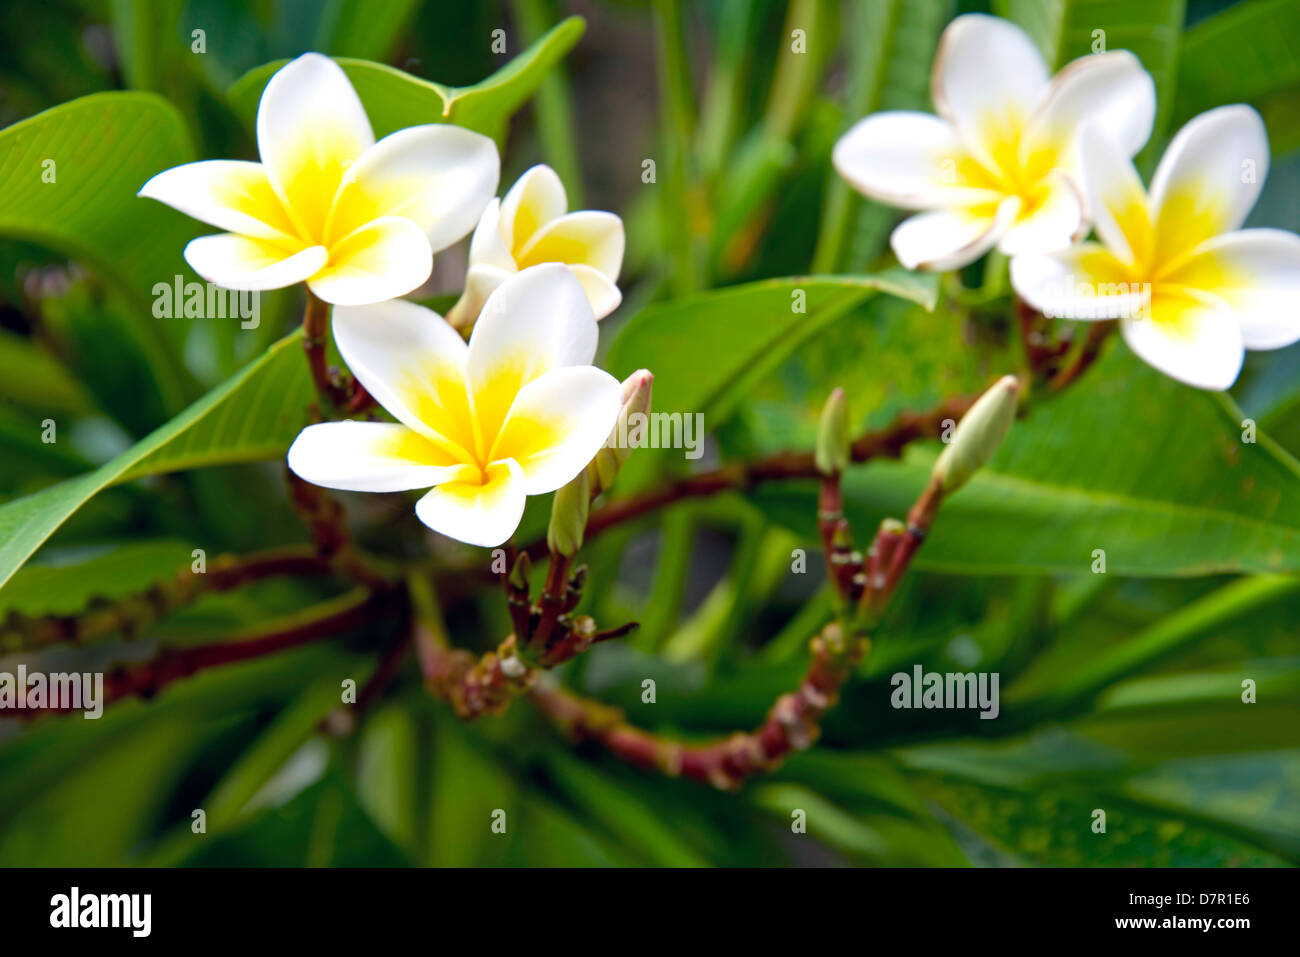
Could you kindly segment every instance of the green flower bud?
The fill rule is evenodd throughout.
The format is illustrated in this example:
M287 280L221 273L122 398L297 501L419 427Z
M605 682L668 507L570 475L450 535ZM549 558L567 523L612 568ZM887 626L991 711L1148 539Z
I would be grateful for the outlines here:
M836 475L842 473L848 466L850 458L849 418L846 397L843 389L836 387L829 396L822 413L815 452L815 464L823 475Z
M589 513L590 502L592 497L588 469L583 469L578 476L555 493L547 538L548 547L553 552L569 557L576 555L582 545Z
M936 462L931 476L940 483L944 494L956 491L990 460L1004 439L1015 416L1019 390L1019 381L1014 375L1007 375L998 381L979 398L958 424L947 446Z
M629 376L623 383L623 403L619 418L606 443L597 453L588 467L591 493L595 495L609 488L633 450L626 441L629 431L629 419L634 414L646 415L650 412L653 375L647 370L641 369Z

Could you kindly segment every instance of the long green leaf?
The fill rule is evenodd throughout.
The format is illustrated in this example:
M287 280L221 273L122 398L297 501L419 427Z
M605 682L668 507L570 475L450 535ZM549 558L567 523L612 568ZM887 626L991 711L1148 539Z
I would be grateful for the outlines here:
M467 87L451 87L416 77L395 68L365 60L338 58L339 65L344 69L364 105L377 137L409 126L428 123L450 122L496 137L502 136L507 119L534 93L556 63L575 45L586 27L582 17L569 17L546 33L538 41L485 80ZM234 110L251 125L264 87L274 73L287 61L279 60L255 68L236 81L227 94Z
M284 338L245 369L122 454L92 472L58 484L33 495L0 506L0 587L6 582L50 535L94 495L112 485L145 476L198 467L230 464L274 458L283 454L302 426L304 409L312 398L312 388L300 350L300 334L296 332Z
M174 358L175 329L154 317L150 308L153 286L185 271L180 252L194 232L193 222L157 204L138 199L135 192L156 172L194 159L181 116L169 103L154 94L138 92L95 93L60 105L0 131L0 234L33 241L92 265L117 284L132 304L130 330L172 410L179 409L192 394L192 384Z
M1178 87L1173 112L1175 122L1182 123L1201 112L1226 103L1251 102L1282 91L1293 91L1300 82L1300 7L1292 0L1250 0L1231 7L1191 28L1184 39L1182 60L1178 72ZM1289 121L1291 126L1297 125L1293 115Z

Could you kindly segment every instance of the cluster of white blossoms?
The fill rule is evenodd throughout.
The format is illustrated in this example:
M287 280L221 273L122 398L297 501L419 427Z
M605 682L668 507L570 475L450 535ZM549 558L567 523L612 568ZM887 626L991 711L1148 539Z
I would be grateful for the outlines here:
M1246 349L1275 349L1300 340L1300 237L1281 230L1240 228L1258 197L1270 160L1267 136L1259 115L1250 106L1224 106L1192 119L1172 140L1146 192L1130 159L1150 138L1155 110L1154 84L1133 54L1121 51L1084 56L1050 77L1041 55L1026 33L1002 19L976 14L957 17L944 33L932 72L932 98L941 116L911 112L885 112L862 119L837 143L833 158L836 168L859 192L888 204L923 211L901 222L890 238L895 254L907 268L953 269L966 265L995 247L1011 257L1011 283L1021 298L1047 315L1084 320L1117 318L1128 346L1153 367L1196 388L1227 389L1238 376ZM1091 226L1100 242L1081 242Z
M342 421L308 426L288 451L289 468L314 485L375 493L431 488L415 507L420 520L436 531L471 544L493 547L509 539L520 521L526 496L554 491L586 469L615 427L623 402L621 386L592 364L598 340L597 321L619 305L616 281L625 248L622 221L608 212L570 212L559 178L546 166L533 167L501 201L495 198L501 162L492 139L452 125L434 124L402 129L376 142L362 103L342 69L325 55L305 54L276 71L261 96L255 129L261 162L207 161L183 165L154 176L139 192L228 232L189 242L184 257L201 277L229 289L266 290L304 282L315 296L334 305L333 332L340 353L357 380L397 423ZM428 281L435 254L473 231L471 268L454 326L435 312L399 298ZM467 344L459 331L473 329Z

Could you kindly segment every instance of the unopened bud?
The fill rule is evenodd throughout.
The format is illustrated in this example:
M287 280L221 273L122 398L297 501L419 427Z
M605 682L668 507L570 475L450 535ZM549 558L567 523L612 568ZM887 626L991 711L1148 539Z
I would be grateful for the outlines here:
M848 467L850 457L849 420L846 396L843 389L836 387L829 396L822 413L815 452L815 464L822 475L838 475Z
M635 414L648 415L650 410L653 375L647 369L640 369L623 381L623 402L618 421L605 444L597 453L588 467L591 483L590 488L593 495L606 490L611 486L622 466L630 456L632 448L628 440L631 416Z
M588 518L591 497L589 471L584 469L576 478L556 491L547 536L548 547L553 552L569 557L576 555L582 545Z
M527 590L529 586L529 579L531 572L531 560L527 552L520 552L510 573L509 580L511 586L518 590Z
M1015 416L1019 390L1019 381L1014 375L1006 375L980 396L956 427L949 443L936 462L932 475L939 482L944 493L951 493L963 485L992 458L1004 439Z

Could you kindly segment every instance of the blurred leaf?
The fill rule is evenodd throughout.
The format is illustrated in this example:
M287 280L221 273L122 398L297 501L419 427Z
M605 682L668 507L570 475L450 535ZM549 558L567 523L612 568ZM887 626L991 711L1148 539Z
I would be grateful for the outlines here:
M609 351L607 366L620 379L643 367L654 373L654 412L703 414L706 429L713 430L726 420L751 390L798 347L847 314L852 308L880 292L902 297L932 308L938 295L934 276L895 270L877 276L801 277L768 280L722 289L648 307L624 325ZM644 449L630 461L638 469L654 457ZM806 312L794 311L802 303Z
M280 457L301 428L303 411L312 398L312 388L299 347L300 334L296 331L279 342L245 369L127 451L93 471L0 507L0 587L62 523L88 500L108 486L143 476L186 469Z
M569 798L583 812L584 818L603 824L626 845L638 849L654 866L677 867L700 867L709 864L693 848L681 840L673 826L665 820L662 807L647 805L638 797L620 788L592 767L555 749L548 757L547 766L560 792Z
M1107 574L1185 576L1237 571L1285 571L1300 567L1300 465L1263 435L1256 444L1242 442L1241 414L1226 396L1187 388L1151 369L1117 347L1070 393L1042 404L1017 424L989 466L944 506L917 564L928 568L986 574L1031 570L1087 571L1103 549ZM934 451L913 446L902 463L877 463L849 471L845 483L847 511L856 529L873 529L885 515L902 516L927 482ZM813 531L815 492L805 484L759 487L752 496L774 516L807 535Z
M379 4L363 0L327 0L324 10L319 14L317 48L334 56L371 60L384 60L409 24L420 0L392 0Z
M156 172L194 159L181 118L170 104L151 93L107 91L65 103L0 131L0 179L6 198L0 209L0 234L30 240L95 265L107 277L117 283L133 304L131 329L171 409L179 408L193 387L172 356L166 328L152 317L152 286L182 272L180 253L194 231L193 223L157 204L136 198L136 192Z
M1091 654L1083 661L1078 654L1040 656L1032 667L1006 693L1007 702L1022 706L1057 706L1097 691L1120 678L1134 673L1183 644L1202 636L1225 622L1230 622L1257 608L1300 590L1300 578L1289 576L1260 576L1239 579L1174 612L1138 633Z
M1180 125L1199 113L1226 103L1257 102L1277 94L1295 98L1300 81L1300 8L1291 0L1249 0L1229 7L1189 29L1183 41L1183 56L1179 66L1177 94L1173 108L1174 121ZM1279 112L1274 119L1283 123L1293 136L1297 124L1295 112L1287 116ZM1280 152L1275 141L1274 152Z
M71 615L83 609L94 599L112 600L144 592L152 585L189 568L192 560L192 545L180 541L162 540L158 541L128 542L75 564L52 565L30 565L19 570L5 588L0 591L0 621L8 614L17 613L34 617L48 615Z
M426 757L431 791L428 808L427 835L422 864L441 867L488 866L499 864L523 825L521 818L531 810L531 802L521 802L518 789L509 774L460 721L444 710L436 720L432 756ZM493 832L498 810L504 813L504 833Z
M550 30L533 45L483 81L466 87L451 87L418 78L395 68L363 60L339 58L339 65L344 69L361 99L377 137L417 124L449 122L499 138L504 134L506 121L536 90L553 66L574 46L586 27L581 17L570 17ZM227 93L234 110L252 127L262 91L272 74L287 62L282 60L260 66L241 77Z
M0 397L48 415L87 413L93 405L83 385L45 348L34 340L7 332L0 332Z

